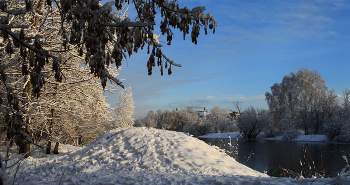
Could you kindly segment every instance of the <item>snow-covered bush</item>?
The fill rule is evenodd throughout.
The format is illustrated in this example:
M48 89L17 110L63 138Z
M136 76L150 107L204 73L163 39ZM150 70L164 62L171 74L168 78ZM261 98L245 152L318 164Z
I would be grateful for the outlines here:
M331 112L332 114L328 116L323 126L323 131L327 136L328 139L332 141L343 142L350 142L350 127L349 129L350 123L350 90L346 89L343 93L343 103L334 107L333 108Z
M157 123L156 122L156 117L155 113L151 110L152 111L149 111L146 117L147 118L144 118L142 122L144 123L142 125L146 127L151 127L155 128Z
M176 112L175 127L175 131L178 131L182 132L184 127L185 126L194 123L198 122L199 118L198 116L198 112L194 110L190 107L189 107L186 109L179 110Z
M211 133L210 130L211 132L209 125L204 124L203 122L196 122L198 123L189 124L185 125L183 129L184 132L194 136L195 137L207 134L207 133Z
M225 122L221 122L216 125L216 133L234 132L239 131L236 120L232 120L234 121Z
M215 106L210 110L210 114L205 117L211 122L215 124L215 125L221 123L226 123L230 121L230 116L226 108L220 108L220 106Z
M274 127L273 126L271 122L267 123L269 124L266 124L262 131L263 132L265 137L269 138L271 137L275 137L277 135L277 131L275 130L278 130Z
M343 124L343 120L342 122L339 118L335 118L328 121L323 125L323 129L325 134L330 141L337 140L341 139L340 138L339 136L340 136Z
M209 133L218 133L231 132L238 131L238 126L237 128L236 120L232 120L230 115L227 110L228 109L222 108L219 107L221 106L216 106L210 110L210 114L203 118L202 119L201 121L206 125L207 125Z
M177 109L173 110L169 110L161 111L163 110L158 110L156 116L156 128L170 130L182 132L184 126L190 124L194 123L198 121L198 115L197 111L193 110L191 109L193 108L188 107L187 109L183 109L179 110Z
M350 143L350 119L348 120L342 125L340 134L334 138L334 141L343 142Z
M238 125L237 125L240 131L245 139L252 139L256 137L269 122L268 115L267 111L257 110L251 106L243 112L243 113L238 119Z
M283 119L281 119L280 124L281 126L282 124L281 130L282 128L283 134L282 139L287 140L292 140L297 138L300 134L300 133L296 128L296 122L293 120L292 115L290 112L291 111L287 111Z
M143 127L144 125L142 123L141 119L137 119L134 121L134 125L132 126L137 127Z
M282 139L285 140L293 140L297 138L300 134L301 133L297 130L293 128L289 129L283 132L283 134Z

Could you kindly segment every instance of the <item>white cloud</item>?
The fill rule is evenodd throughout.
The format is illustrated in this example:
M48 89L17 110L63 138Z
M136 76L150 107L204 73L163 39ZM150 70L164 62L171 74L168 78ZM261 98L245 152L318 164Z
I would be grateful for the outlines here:
M213 96L209 96L208 94L207 98L211 100L215 100L217 99Z
M245 100L248 99L243 95L236 95L234 96L223 96L222 99L229 101Z

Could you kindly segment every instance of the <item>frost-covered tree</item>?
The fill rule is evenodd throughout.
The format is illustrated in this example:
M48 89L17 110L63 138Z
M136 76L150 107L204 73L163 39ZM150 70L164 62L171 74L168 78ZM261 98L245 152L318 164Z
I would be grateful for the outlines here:
M350 116L349 97L350 93L349 89L346 89L343 93L343 100L342 104L335 106L331 111L331 117L328 118L323 126L324 132L327 136L328 139L332 141L342 142L346 142L350 143L350 129L349 125L350 121Z
M149 127L153 127L154 129L157 125L156 119L156 115L152 110L150 111L149 111L147 115L143 120L142 122L143 122L142 126Z
M256 109L254 107L250 106L250 107L246 109L238 119L238 127L240 131L245 139L252 139L256 137L266 126L269 122L268 115L267 111Z
M162 115L163 120L162 121L163 124L162 128L168 130L176 130L176 117L177 111L175 110L170 110L166 109L168 110L163 111L161 117ZM156 115L157 117L160 115Z
M45 71L45 67L48 66L57 82L65 82L66 78L63 72L66 68L67 59L63 59L57 55L64 52L71 52L78 53L95 77L99 78L103 88L106 87L108 79L122 87L122 83L108 70L110 63L120 67L123 59L146 46L150 56L147 62L148 75L151 75L156 63L160 67L162 76L164 68L171 74L171 65L180 66L165 56L158 41L153 34L155 24L154 19L158 10L161 14L162 18L160 26L162 34L167 34L167 42L169 46L174 35L171 29L176 28L183 32L184 39L189 32L190 25L192 26L191 39L196 45L201 25L207 35L207 28L215 30L217 24L212 14L202 14L206 7L198 7L191 10L186 7L181 9L175 1L154 0L150 1L137 0L133 1L137 14L137 20L132 20L127 17L120 17L115 14L123 8L124 0L111 2L101 5L98 0L72 0L51 1L34 0L30 1L14 0L0 1L1 18L0 27L3 40L0 45L2 61L7 61L14 53L18 58L5 63L0 63L0 72L3 88L2 97L1 106L8 108L4 116L5 124L9 125L8 136L13 136L31 141L27 138L28 134L22 131L22 127L28 127L28 121L30 113L26 108L28 101L20 96L24 93L39 98L45 83L50 76ZM31 90L24 92L15 88L17 79L30 80ZM13 68L21 68L21 73L15 73L18 77L12 77L16 81L7 82L9 70ZM51 30L42 28L51 26ZM116 10L111 7L115 4Z
M292 140L297 138L300 134L296 127L297 127L295 121L298 121L292 118L292 116L291 112L287 110L284 114L283 119L282 117L281 122L283 133L282 139L287 140Z
M23 48L13 49L22 52L23 56L17 55L3 55L11 61L17 63L21 61L21 57L27 60L20 65L13 65L9 63L11 67L6 68L6 81L2 84L6 86L16 81L17 86L12 85L13 91L22 92L21 98L27 102L22 107L26 121L26 134L30 135L33 140L39 142L43 135L45 139L57 141L64 143L70 143L79 140L87 144L107 130L107 123L111 120L108 111L109 106L105 101L102 89L97 78L94 78L89 68L83 63L84 59L77 50L64 50L63 46L59 44L63 36L60 32L60 27L68 28L70 24L62 24L58 16L60 12L59 6L53 6L42 10L43 1L33 1L34 14L24 14L25 22L31 22L30 29L22 31L27 36L39 34L45 39L41 49L50 51L54 57L57 57L64 62L60 71L63 78L61 82L55 79L57 73L52 70L53 61L49 60L43 61L47 64L41 69L41 74L45 76L45 79L39 78L35 75L33 77L33 70L38 67L34 65L37 60L33 55L35 54L32 50L27 51ZM39 89L33 85L38 81L45 82L46 85L41 88L40 91L40 97L34 96L35 92ZM117 76L116 67L109 67L108 72L114 76ZM104 90L114 91L116 87L108 84ZM15 21L20 18L14 16L11 21ZM12 108L10 106L6 106L8 110ZM29 52L24 55L23 52ZM21 149L20 152L25 152Z
M271 88L271 92L266 92L265 96L271 113L273 118L274 126L281 127L280 122L283 118L286 111L291 113L292 120L298 119L299 127L305 131L305 134L313 133L317 133L321 130L324 119L330 115L330 111L336 104L336 96L333 90L329 91L327 86L325 84L326 80L321 77L316 71L311 71L306 68L302 68L295 73L292 72L284 77L281 83L275 83Z
M157 111L157 119L156 117L157 123L157 128L170 130L182 132L184 126L190 124L194 123L198 121L198 113L190 107L186 108L188 109L182 109L180 110L176 109L171 111L167 110L163 111Z
M69 77L65 82L57 82L52 78L47 79L47 85L43 87L40 98L37 100L36 105L32 110L32 114L30 120L33 137L36 141L39 141L43 135L48 135L47 139L64 143L87 144L109 129L109 122L112 120L109 114L109 104L106 103L102 88L97 80L90 73L87 67L72 63L68 70L63 71L64 76ZM75 60L71 60L67 62L72 62Z
M234 124L237 123L233 120L229 118L231 118L226 108L222 108L219 106L215 106L210 110L210 114L206 116L206 118L201 121L206 122L210 122L204 125L210 126L210 128L211 132L216 133L220 133L225 132L232 131L233 127L237 126Z
M342 108L343 106L343 111L344 115L350 117L350 88L349 90L348 88L344 90L343 95L343 103Z
M124 127L132 127L134 124L134 118L132 117L134 109L134 102L132 98L132 96L131 87L127 88L129 89L123 90L119 93L118 102L118 106L115 110L115 114L116 116L115 120L113 124L113 128Z
M198 112L192 109L192 107L187 107L186 109L182 109L178 111L177 110L176 118L176 122L175 124L176 126L174 130L177 131L182 132L184 127L185 126L194 123L198 122L199 118L198 116Z

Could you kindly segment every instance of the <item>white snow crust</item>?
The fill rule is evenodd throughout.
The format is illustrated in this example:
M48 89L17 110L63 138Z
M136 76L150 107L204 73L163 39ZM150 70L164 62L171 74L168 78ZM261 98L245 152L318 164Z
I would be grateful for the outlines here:
M243 134L239 133L210 133L202 136L198 136L198 138L238 138Z
M304 135L302 134L300 135L295 139L292 140L295 141L315 142L328 141L327 136L325 135L316 134L310 135ZM283 136L278 136L274 138L263 138L266 140L283 140L282 137Z
M280 178L272 177L249 168L237 162L232 158L200 140L182 133L151 128L118 128L106 133L89 145L81 148L65 145L60 146L60 154L56 155L47 155L43 151L35 153L20 163L15 180L15 184L37 185L50 184L60 184L64 185L79 184L102 184L106 185L119 184L223 184L254 185L277 184L281 185L288 184L309 184L318 185L330 182L333 179L301 179L297 180L289 178ZM17 168L16 166L6 170L12 182ZM8 162L14 162L14 160Z

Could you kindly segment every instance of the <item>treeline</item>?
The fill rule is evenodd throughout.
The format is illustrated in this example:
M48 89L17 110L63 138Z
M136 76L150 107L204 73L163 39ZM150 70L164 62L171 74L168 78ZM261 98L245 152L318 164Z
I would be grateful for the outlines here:
M187 132L195 136L203 135L209 133L233 132L238 131L247 139L255 138L260 133L264 133L266 137L272 137L282 135L284 140L290 140L295 139L298 135L303 134L307 135L312 134L325 134L330 141L345 142L350 142L350 90L346 89L341 98L325 85L325 80L315 71L311 71L306 68L302 68L295 73L293 72L283 78L281 83L275 83L271 88L271 92L266 92L265 96L269 109L265 110L256 109L252 106L241 112L240 111L239 101L233 103L238 110L240 116L235 118L234 114L218 106L213 108L207 116L199 117L198 112L190 108L183 110L164 111L160 110L156 112L150 111L146 117L141 119L137 119L134 126L144 126L170 130Z
M198 136L203 135L209 133L216 133L231 132L238 131L236 120L228 113L227 109L217 106L210 110L209 115L201 117L198 115L198 111L194 110L190 107L186 109L178 110L164 110L166 111L158 110L157 112L149 111L146 117L135 120L134 127L152 127L156 128L190 133L191 135Z

